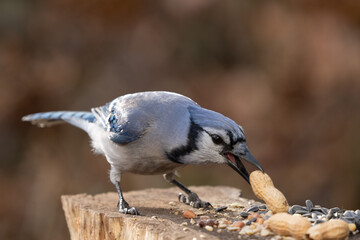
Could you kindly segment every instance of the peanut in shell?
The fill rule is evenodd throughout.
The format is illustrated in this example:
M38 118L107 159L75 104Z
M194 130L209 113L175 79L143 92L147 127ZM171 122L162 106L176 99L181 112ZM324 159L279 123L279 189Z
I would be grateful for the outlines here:
M285 197L279 190L275 188L273 183L271 179L267 174L262 172L258 170L254 171L250 174L250 183L252 187L254 194L259 198L265 201L265 202L270 210L274 213L284 212L288 212L289 206L287 201Z
M277 213L270 217L267 221L268 227L275 233L279 235L286 236L291 236L297 239L305 239L306 233L311 226L311 223L306 218L301 216L291 215L287 213Z
M342 240L347 238L349 234L349 229L348 225L345 221L338 219L332 219L328 221L323 223L318 224L308 229L307 234L308 237L313 240Z

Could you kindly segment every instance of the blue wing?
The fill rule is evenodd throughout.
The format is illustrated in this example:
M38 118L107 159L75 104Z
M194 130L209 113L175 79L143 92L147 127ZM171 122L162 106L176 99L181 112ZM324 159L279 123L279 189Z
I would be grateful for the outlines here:
M124 108L123 106L119 106L117 99L109 103L104 106L91 109L96 118L99 119L105 130L110 133L109 137L111 141L120 145L127 144L136 140L140 138L144 134L146 129L149 125L142 115L140 110L140 114L136 112L136 109L128 108Z

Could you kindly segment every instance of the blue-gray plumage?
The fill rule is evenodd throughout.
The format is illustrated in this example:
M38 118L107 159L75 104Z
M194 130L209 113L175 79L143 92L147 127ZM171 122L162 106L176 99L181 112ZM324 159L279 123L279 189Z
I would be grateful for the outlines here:
M90 136L94 150L104 155L111 166L110 179L115 185L119 194L119 211L125 213L138 214L135 208L131 208L123 198L120 186L121 174L127 172L142 174L164 174L165 179L181 188L189 196L179 195L180 200L195 207L205 207L212 206L208 203L201 201L196 194L188 189L174 178L177 169L188 164L205 164L210 163L227 164L241 175L245 180L249 182L249 175L240 159L247 161L262 170L260 165L255 158L251 155L247 146L243 129L232 120L216 112L202 108L197 103L186 97L175 93L165 92L144 92L125 95L115 99L103 106L91 109L91 112L78 112L62 111L31 114L23 117L23 121L29 121L42 127L63 122L67 122L86 131Z

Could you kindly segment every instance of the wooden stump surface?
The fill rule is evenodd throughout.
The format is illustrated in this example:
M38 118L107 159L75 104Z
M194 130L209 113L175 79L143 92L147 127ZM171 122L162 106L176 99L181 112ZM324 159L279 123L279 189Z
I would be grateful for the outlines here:
M242 209L235 207L241 205L248 209L249 205L249 201L253 203L258 204L257 202L240 197L241 193L239 189L221 186L215 187L204 186L200 187L190 187L190 189L197 193L203 201L208 201L216 207L233 204L231 208L222 212L216 214L214 210L210 211L195 209L177 200L177 196L180 191L178 188L158 189L149 189L138 191L133 191L124 193L125 200L133 207L136 207L140 214L139 216L119 214L117 206L118 198L118 194L113 192L100 194L94 196L85 194L62 196L61 200L70 234L71 240L83 240L90 239L94 240L115 239L144 239L148 240L157 239L212 239L237 239L240 237L243 239L257 239L262 238L257 235L248 236L246 235L239 235L238 230L233 232L225 230L218 234L216 227L212 232L200 227L196 224L191 224L190 219L185 219L181 214L186 210L191 210L195 212L197 216L194 221L197 221L201 215L206 215L213 219L225 218L233 222L239 220L239 215ZM356 240L360 239L360 233L350 237L350 240ZM265 238L271 240L271 236Z
M190 223L190 219L185 219L182 215L183 211L189 209L200 215L210 215L211 213L193 208L183 203L178 202L177 197L180 190L177 188L169 188L167 189L149 189L138 191L133 191L124 193L125 200L132 206L136 207L141 215L137 216L120 214L117 209L118 195L113 192L95 195L95 196L84 194L62 196L61 199L66 219L70 234L72 240L83 239L148 239L191 239L195 238L200 239L223 239L228 237L237 238L238 233L228 233L224 232L220 234L215 231L211 232ZM190 187L190 189L196 192L202 200L211 202L214 206L227 205L235 202L248 206L248 200L240 197L241 190L235 188L219 186L217 187ZM180 225L185 221L188 225Z

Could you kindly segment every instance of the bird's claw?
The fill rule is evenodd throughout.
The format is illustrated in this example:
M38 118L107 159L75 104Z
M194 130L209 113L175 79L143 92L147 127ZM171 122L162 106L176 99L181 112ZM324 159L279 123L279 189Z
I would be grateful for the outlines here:
M192 193L189 194L189 196L187 196L181 193L179 193L178 197L179 201L191 206L195 208L203 208L207 209L209 208L213 208L213 206L208 202L202 201L197 195L197 194L192 192Z
M135 207L130 207L128 203L125 201L122 202L122 204L120 204L120 200L117 205L119 209L119 212L125 214L135 215L139 215L139 213L136 209Z
M119 208L119 212L125 214L135 215L139 215L139 214L135 207L130 207L132 208Z

